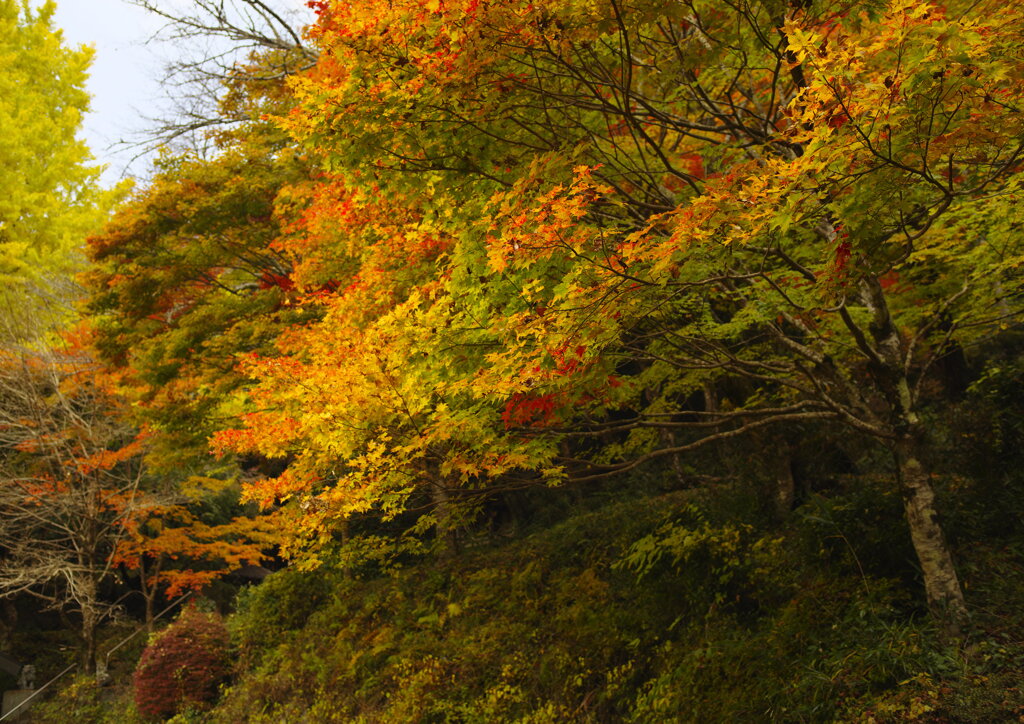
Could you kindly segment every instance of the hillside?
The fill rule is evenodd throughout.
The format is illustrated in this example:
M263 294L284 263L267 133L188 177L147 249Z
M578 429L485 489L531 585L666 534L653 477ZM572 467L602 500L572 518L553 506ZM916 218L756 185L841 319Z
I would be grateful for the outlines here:
M957 489L960 502L949 522L954 537L974 530L971 542L957 548L973 619L965 644L943 643L926 611L897 500L862 479L849 478L828 499L815 494L781 527L760 521L738 486L666 493L635 501L607 501L589 512L572 510L566 497L549 493L540 510L565 519L540 525L512 540L472 539L458 555L410 561L389 575L355 571L349 580L339 569L283 570L240 595L237 612L227 618L238 666L212 709L178 715L174 722L731 722L1009 722L1024 716L1024 604L1023 534L1011 513L978 488ZM96 691L87 684L34 711L33 722L130 722L131 688ZM979 523L989 525L988 535L976 537ZM750 522L735 522L742 509Z
M0 321L0 650L8 688L66 673L29 713L36 722L196 723L417 722L931 722L935 724L1024 721L1024 8L1024 3L957 0L309 0L305 16L288 0L133 0L194 55L167 69L174 110L153 132L161 150L147 178L103 192L79 134L90 51L66 48L49 3L0 0L0 113Z

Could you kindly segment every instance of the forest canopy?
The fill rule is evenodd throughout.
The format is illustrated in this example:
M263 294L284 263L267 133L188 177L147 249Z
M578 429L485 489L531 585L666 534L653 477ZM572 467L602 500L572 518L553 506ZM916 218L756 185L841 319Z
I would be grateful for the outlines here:
M820 3L788 9L767 4L495 4L470 3L317 3L319 19L309 32L319 51L316 65L281 85L240 76L228 97L256 105L252 121L224 137L214 159L173 161L92 243L94 308L108 360L132 368L149 416L197 419L188 429L212 429L215 449L281 463L246 486L245 497L269 508L288 501L299 539L322 540L354 514L393 517L416 508L419 529L467 526L486 497L502 490L603 479L744 434L775 445L814 424L889 450L931 603L961 616L962 596L934 509L923 412L938 395L942 362L999 335L1018 320L1022 58L1020 23L975 2L957 11L916 3ZM794 493L783 479L778 504L791 507Z
M85 230L103 211L86 151L73 136L86 102L80 86L89 53L55 48L49 4L36 13L0 0L0 20L25 37L0 55L53 81L46 110L19 121L39 85L0 77L27 100L0 103L0 132L59 139L44 173L27 172L33 141L18 142L11 191L0 200L1 275L67 267L85 239L84 300L75 342L97 371L81 416L104 423L105 471L120 482L95 589L113 568L143 596L150 625L157 598L203 588L241 564L265 562L302 572L370 579L427 561L454 566L467 549L522 526L545 527L548 497L566 490L580 511L604 501L671 512L632 539L603 570L647 576L708 568L706 614L773 610L774 554L813 557L792 541L814 529L820 551L842 538L868 591L902 589L944 642L963 642L984 604L966 594L959 553L998 529L961 524L980 498L1012 518L1019 479L1021 313L1024 309L1024 8L997 2L650 0L316 0L314 22L302 31L259 0L228 3L251 27L202 0L181 16L141 0L187 39L213 34L245 46L244 61L186 67L206 110L160 132L206 133L200 150L165 147L148 180L118 202L101 227ZM852 499L855 511L896 510L897 528L862 525L879 561L906 549L875 590L850 538L826 528ZM108 488L61 478L12 456L47 486ZM72 382L36 383L32 404ZM53 375L10 363L11 374ZM65 414L39 418L75 430ZM449 606L438 627L461 614Z
M429 506L416 525L455 529L466 524L488 494L520 487L598 480L745 434L771 443L814 426L862 437L893 455L893 483L905 496L907 518L932 606L963 617L962 594L934 507L924 410L942 393L939 364L1004 332L1019 317L1021 98L1020 24L980 3L942 10L922 3L822 4L787 9L766 4L495 4L322 4L310 33L320 50L317 66L289 81L297 105L275 116L318 172L278 193L274 215L282 229L267 247L287 264L287 274L269 270L256 286L277 288L283 309L307 309L315 318L282 329L269 350L233 349L233 366L252 380L235 394L239 423L214 434L216 449L284 461L283 471L248 484L245 495L267 507L292 500L299 532L320 540L355 514L395 515ZM787 508L794 496L784 479L776 497Z

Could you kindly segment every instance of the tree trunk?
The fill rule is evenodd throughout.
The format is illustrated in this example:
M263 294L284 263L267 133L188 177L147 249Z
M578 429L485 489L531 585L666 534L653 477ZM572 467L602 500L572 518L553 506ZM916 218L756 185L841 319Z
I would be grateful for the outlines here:
M678 453L674 453L669 456L669 461L677 483L680 488L685 488L689 487L682 456ZM673 430L662 428L659 433L661 443L666 449L678 446L677 436Z
M0 646L4 651L9 651L12 646L12 637L17 628L18 616L17 608L15 602L10 598L5 598L0 605L0 621L2 621L2 627L0 627Z
M95 672L97 647L96 634L102 617L99 611L99 587L97 579L83 574L77 582L75 594L76 602L79 608L81 617L80 636L80 659L81 673L92 676ZM87 569L90 573L92 569L90 565Z
M96 658L97 649L96 634L97 622L92 612L88 610L84 610L81 632L80 664L82 668L82 673L92 676L96 670Z
M880 390L887 399L892 414L893 430L899 435L894 448L907 519L913 544L921 567L928 603L933 614L944 626L948 635L958 636L967 618L967 611L950 550L944 536L935 506L935 494L928 474L922 466L919 446L923 433L915 407L913 388L907 375L907 360L910 353L906 341L891 317L883 288L877 277L863 277L859 285L861 299L872 315L869 331L874 341L874 376Z
M793 509L796 497L796 486L792 466L792 455L788 445L784 440L778 439L777 453L771 455L774 468L774 493L773 497L774 511L777 520L782 521L788 518Z
M155 591L144 593L145 607L145 626L148 634L152 634L154 630L154 607Z
M158 587L157 579L162 562L162 556L157 558L153 564L153 570L147 570L145 554L139 558L140 591L145 603L145 626L148 634L152 634L154 630L154 610Z
M441 482L434 481L430 486L431 496L434 509L438 539L441 543L444 555L453 556L458 554L459 550L458 532L452 520L451 505L448 488Z
M962 591L954 565L952 555L939 522L938 512L935 506L935 494L928 475L921 464L913 440L906 438L898 443L896 452L905 510L913 544L920 564L929 605L932 612L943 623L949 635L958 636L968 616Z

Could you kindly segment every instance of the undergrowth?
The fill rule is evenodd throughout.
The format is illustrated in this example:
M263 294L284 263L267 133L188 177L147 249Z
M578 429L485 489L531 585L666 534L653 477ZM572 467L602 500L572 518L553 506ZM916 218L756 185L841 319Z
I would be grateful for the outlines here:
M427 558L387 576L352 577L326 566L314 571L284 570L239 596L237 612L228 619L235 664L233 680L210 712L186 711L172 721L218 724L298 722L636 722L1009 722L1024 716L1024 623L1020 592L1024 587L1024 545L1018 528L961 545L957 555L975 621L963 644L944 644L926 612L897 496L885 491L885 481L862 477L841 482L827 497L812 494L782 527L756 518L738 523L739 488L676 492L627 502L615 501L503 544L479 545L447 558ZM111 721L97 697L113 697L80 684L38 710L36 721ZM961 480L941 488L958 498L949 522L952 534L985 518L987 489L974 491ZM117 722L136 718L128 707Z

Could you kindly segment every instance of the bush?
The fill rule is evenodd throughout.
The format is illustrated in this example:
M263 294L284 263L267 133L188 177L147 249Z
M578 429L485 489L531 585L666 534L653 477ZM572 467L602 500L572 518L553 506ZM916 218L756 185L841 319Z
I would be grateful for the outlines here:
M114 687L100 687L93 676L79 675L69 681L61 680L61 687L49 700L32 702L30 709L20 718L36 724L67 724L71 722L78 724L138 724L139 720L128 690Z
M216 699L219 685L227 679L229 674L229 639L227 629L219 616L189 608L174 623L154 638L144 651L134 677L135 701L140 714L149 719L166 719L187 708L200 708Z
M311 615L329 600L333 591L342 584L341 575L332 576L330 571L325 568L314 571L305 571L288 568L271 574L259 585L242 589L236 599L237 613L229 621L232 637L243 665L253 656L280 643L288 632L302 629Z

